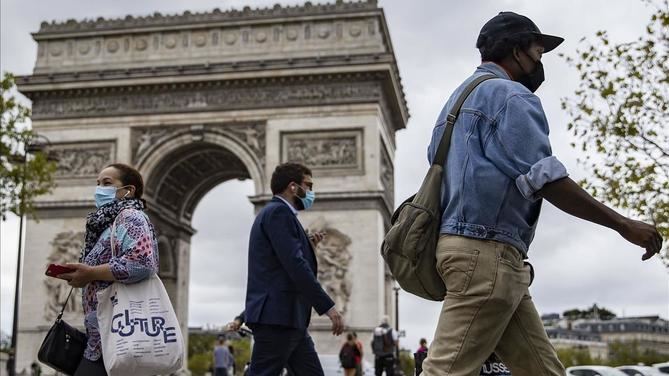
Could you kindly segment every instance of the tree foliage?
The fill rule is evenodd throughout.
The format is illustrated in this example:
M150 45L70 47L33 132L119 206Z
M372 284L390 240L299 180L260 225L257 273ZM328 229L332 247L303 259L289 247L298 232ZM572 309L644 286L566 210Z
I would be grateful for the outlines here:
M578 160L588 173L588 178L580 183L595 196L633 215L656 225L665 239L669 236L669 129L666 125L669 119L669 0L641 0L655 11L642 34L637 40L623 43L613 43L606 31L599 31L593 39L583 38L575 56L564 57L580 73L580 84L572 97L562 99L562 106L572 118L567 127L578 140L571 145L587 155ZM666 266L669 259L666 246L662 253Z
M36 197L50 192L55 185L53 175L56 169L55 163L48 160L47 155L43 152L38 152L26 154L26 146L30 144L37 139L36 133L26 126L26 122L31 116L30 109L21 104L15 96L16 91L13 75L6 73L0 83L0 219L4 220L8 211L20 215L29 214L34 212L33 204Z
M566 367L576 366L581 365L588 365L601 363L601 359L597 358L592 358L588 349L586 348L581 348L576 347L572 348L560 348L556 349L557 354L562 364Z
M413 375L415 372L415 362L413 354L410 350L406 349L402 349L399 353L399 366L402 371L404 375Z
M614 342L609 344L609 354L608 365L613 366L617 366L643 363L648 365L667 361L667 355L663 355L652 349L641 349L637 341L632 341L630 342Z
M217 341L218 335L213 333L192 333L189 335L188 364L188 368L194 376L204 376L213 366L213 351ZM250 340L246 338L228 341L234 350L234 354L236 374L242 374L245 364L250 361L251 351Z
M560 348L556 350L559 359L565 367L581 365L605 365L614 367L624 365L644 364L648 365L666 361L667 356L650 349L641 349L637 341L621 342L617 341L608 344L608 359L603 359L591 356L589 351L586 347Z
M564 311L563 314L564 317L570 320L583 319L593 319L610 320L616 317L616 314L609 310L603 307L598 307L595 303L589 309L581 310L576 308Z

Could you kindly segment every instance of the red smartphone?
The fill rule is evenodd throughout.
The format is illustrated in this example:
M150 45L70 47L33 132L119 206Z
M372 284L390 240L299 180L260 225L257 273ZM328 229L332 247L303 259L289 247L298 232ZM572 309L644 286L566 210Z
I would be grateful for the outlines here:
M67 273L73 272L76 270L65 266L57 264L50 264L47 269L45 273L46 276L57 278L59 275Z

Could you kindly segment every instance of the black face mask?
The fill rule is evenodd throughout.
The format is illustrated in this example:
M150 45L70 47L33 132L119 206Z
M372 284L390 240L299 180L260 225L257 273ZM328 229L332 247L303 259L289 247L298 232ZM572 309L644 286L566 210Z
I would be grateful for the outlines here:
M516 57L516 61L520 67L523 71L524 75L518 78L517 81L526 87L532 92L536 92L545 79L543 66L540 60L536 61L524 51L523 51L535 64L534 70L530 73L526 73L523 67L520 62Z

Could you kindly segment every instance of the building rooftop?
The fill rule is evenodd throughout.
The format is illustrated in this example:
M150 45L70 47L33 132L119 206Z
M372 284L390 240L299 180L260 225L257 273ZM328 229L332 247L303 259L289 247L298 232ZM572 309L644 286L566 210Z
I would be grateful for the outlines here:
M63 21L42 22L39 31L33 35L55 34L89 31L97 31L118 30L132 28L147 28L164 26L204 24L220 22L271 19L275 19L279 17L300 17L314 15L330 15L354 11L379 10L377 0L368 0L349 2L338 0L334 3L314 4L310 2L295 6L283 6L277 3L273 7L259 8L244 7L241 11L234 9L223 11L218 8L208 12L195 13L188 11L180 14L170 15L164 15L158 12L151 15L143 16L128 15L124 17L111 19L103 18L78 20L70 19Z

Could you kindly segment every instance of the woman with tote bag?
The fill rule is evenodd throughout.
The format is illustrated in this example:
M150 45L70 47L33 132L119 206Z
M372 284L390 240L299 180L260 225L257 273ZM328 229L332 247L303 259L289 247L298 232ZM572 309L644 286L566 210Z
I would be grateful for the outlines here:
M117 163L107 166L99 173L95 193L96 210L87 216L84 249L79 263L64 265L75 270L57 277L68 280L72 287L83 287L83 302L87 340L87 347L75 376L117 375L119 356L133 357L146 352L138 351L138 346L133 344L133 337L150 333L157 341L147 341L158 343L158 339L177 343L183 357L183 342L176 317L162 285L157 276L159 264L157 242L154 228L145 213L146 203L142 198L144 187L143 178L137 170L129 166ZM148 311L132 302L126 307L128 298L123 296L124 288L133 289L141 288L142 292L149 295L147 306L159 304L163 317L141 317ZM134 375L152 374L146 367L129 373ZM122 341L113 342L113 335L124 337ZM147 291L143 286L153 283ZM129 344L129 348L124 349L122 343ZM173 368L182 366L180 360ZM161 352L165 349L164 344L160 345ZM164 371L158 367L155 371ZM117 313L119 308L123 315Z

